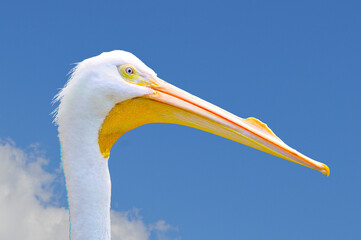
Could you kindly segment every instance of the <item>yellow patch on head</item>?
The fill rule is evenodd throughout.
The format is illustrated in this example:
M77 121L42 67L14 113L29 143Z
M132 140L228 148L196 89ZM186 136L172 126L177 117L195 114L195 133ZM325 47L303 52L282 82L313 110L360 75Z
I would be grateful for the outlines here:
M135 67L133 65L129 64L125 64L120 67L119 70L123 78L128 82L139 85L144 86L148 86L149 84L149 82L139 75L139 73Z

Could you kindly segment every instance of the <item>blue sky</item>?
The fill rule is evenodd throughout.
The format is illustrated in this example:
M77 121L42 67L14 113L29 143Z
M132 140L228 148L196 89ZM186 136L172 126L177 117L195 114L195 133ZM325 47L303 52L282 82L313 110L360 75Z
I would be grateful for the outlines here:
M161 219L177 229L169 234L169 238L198 239L360 239L361 201L360 177L361 159L360 123L361 119L360 22L361 5L359 1L146 1L65 1L57 2L1 1L0 6L0 67L1 71L0 90L0 138L13 140L18 148L25 149L36 142L50 162L46 170L54 173L60 163L57 133L50 114L55 107L50 104L52 98L65 83L72 64L105 51L120 49L132 52L158 73L161 78L241 117L256 117L265 122L288 144L311 158L326 163L332 170L329 178L317 172L216 136L181 126L160 124L143 126L124 135L113 147L110 160L112 183L112 209L122 211L138 208L145 224ZM55 190L61 195L60 206L66 206L64 186L60 183ZM143 151L138 151L139 142L143 143Z

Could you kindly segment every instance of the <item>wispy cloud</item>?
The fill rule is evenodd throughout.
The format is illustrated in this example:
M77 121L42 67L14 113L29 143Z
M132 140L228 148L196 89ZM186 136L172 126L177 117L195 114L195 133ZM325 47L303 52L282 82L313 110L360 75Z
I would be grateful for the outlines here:
M59 206L53 187L59 176L55 173L49 173L43 168L48 164L48 160L42 157L35 149L27 151L17 148L13 142L0 140L0 239L25 240L46 240L51 239L55 240L60 239L64 240L68 238L68 209ZM112 221L112 239L137 240L146 240L153 237L156 239L163 240L167 239L167 231L176 229L161 220L153 224L145 224L138 212L133 210L128 212L120 212L112 211L111 215Z

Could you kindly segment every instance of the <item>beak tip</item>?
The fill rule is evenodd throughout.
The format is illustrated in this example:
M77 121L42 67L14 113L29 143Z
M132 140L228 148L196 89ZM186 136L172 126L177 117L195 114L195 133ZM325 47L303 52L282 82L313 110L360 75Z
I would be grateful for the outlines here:
M329 176L330 174L330 170L328 166L324 164L321 165L323 165L323 169L321 171L322 174Z

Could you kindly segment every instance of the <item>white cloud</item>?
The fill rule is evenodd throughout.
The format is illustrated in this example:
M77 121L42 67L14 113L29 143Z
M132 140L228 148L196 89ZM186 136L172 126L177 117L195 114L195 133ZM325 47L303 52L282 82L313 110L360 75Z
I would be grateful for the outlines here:
M63 207L59 207L56 195L53 188L55 182L59 180L57 173L49 173L44 168L48 162L35 148L27 152L16 147L12 141L0 141L0 239L25 240L46 240L51 239L56 240L60 240L68 239L68 210ZM176 229L167 224L162 219L154 224L145 224L138 212L133 210L128 212L111 211L112 225L112 239L137 240L146 240L153 236L159 240L165 240L167 231Z

